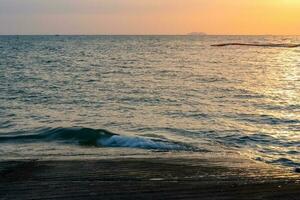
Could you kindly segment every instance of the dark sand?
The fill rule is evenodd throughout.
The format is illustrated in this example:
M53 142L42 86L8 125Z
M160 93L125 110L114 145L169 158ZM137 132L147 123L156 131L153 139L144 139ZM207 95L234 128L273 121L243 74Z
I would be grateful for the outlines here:
M20 199L24 200L29 199L202 199L206 200L221 199L268 199L272 200L281 199L300 199L300 175L296 173L288 172L281 169L258 163L245 159L223 158L222 156L214 158L147 158L126 158L98 160L48 161L6 161L0 162L0 200L12 199L15 200Z

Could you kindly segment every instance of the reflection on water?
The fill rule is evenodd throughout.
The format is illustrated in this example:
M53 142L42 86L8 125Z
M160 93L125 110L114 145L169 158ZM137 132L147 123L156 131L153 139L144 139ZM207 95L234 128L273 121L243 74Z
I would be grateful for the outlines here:
M300 37L258 36L260 37L224 36L70 36L53 37L49 36L21 36L1 36L0 41L0 92L0 114L0 135L34 134L40 129L62 127L77 127L100 128L126 135L143 137L148 136L184 143L214 151L225 151L229 149L248 154L251 158L273 163L299 166L300 141L300 49L271 48L238 46L230 47L211 47L210 44L230 42L299 43ZM22 148L27 148L27 154L37 155L36 149L41 149L45 143L39 148L29 148L33 144L4 144L0 147L2 160L12 156L22 156ZM52 147L62 154L67 154L61 147L53 143ZM14 145L21 145L20 150L16 151ZM84 156L89 156L90 148ZM109 153L117 152L114 148Z

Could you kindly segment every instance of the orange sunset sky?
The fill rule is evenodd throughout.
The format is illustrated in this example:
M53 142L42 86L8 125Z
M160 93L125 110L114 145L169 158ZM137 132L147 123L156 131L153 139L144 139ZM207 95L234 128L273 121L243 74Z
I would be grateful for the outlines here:
M189 32L205 32L209 34L236 34L247 35L251 34L300 35L300 0L0 0L0 34L185 34Z

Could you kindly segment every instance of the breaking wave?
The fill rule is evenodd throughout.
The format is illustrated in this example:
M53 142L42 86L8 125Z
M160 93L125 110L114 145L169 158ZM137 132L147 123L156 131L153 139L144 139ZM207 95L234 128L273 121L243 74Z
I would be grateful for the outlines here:
M32 134L19 134L11 136L0 136L0 142L59 142L75 144L86 146L107 147L123 147L132 148L149 149L158 150L191 151L195 150L193 147L183 144L160 139L144 137L130 136L119 135L103 129L96 129L76 127L74 128L64 128L44 129L36 131Z

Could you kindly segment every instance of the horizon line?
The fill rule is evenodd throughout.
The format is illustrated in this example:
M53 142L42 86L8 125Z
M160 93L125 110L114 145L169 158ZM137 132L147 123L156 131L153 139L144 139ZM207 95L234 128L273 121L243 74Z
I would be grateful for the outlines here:
M55 33L43 34L39 33L27 34L1 34L0 32L0 36L187 36L194 37L213 36L300 36L299 34L207 34L207 33L202 35L202 34L197 35L182 34L63 34Z

